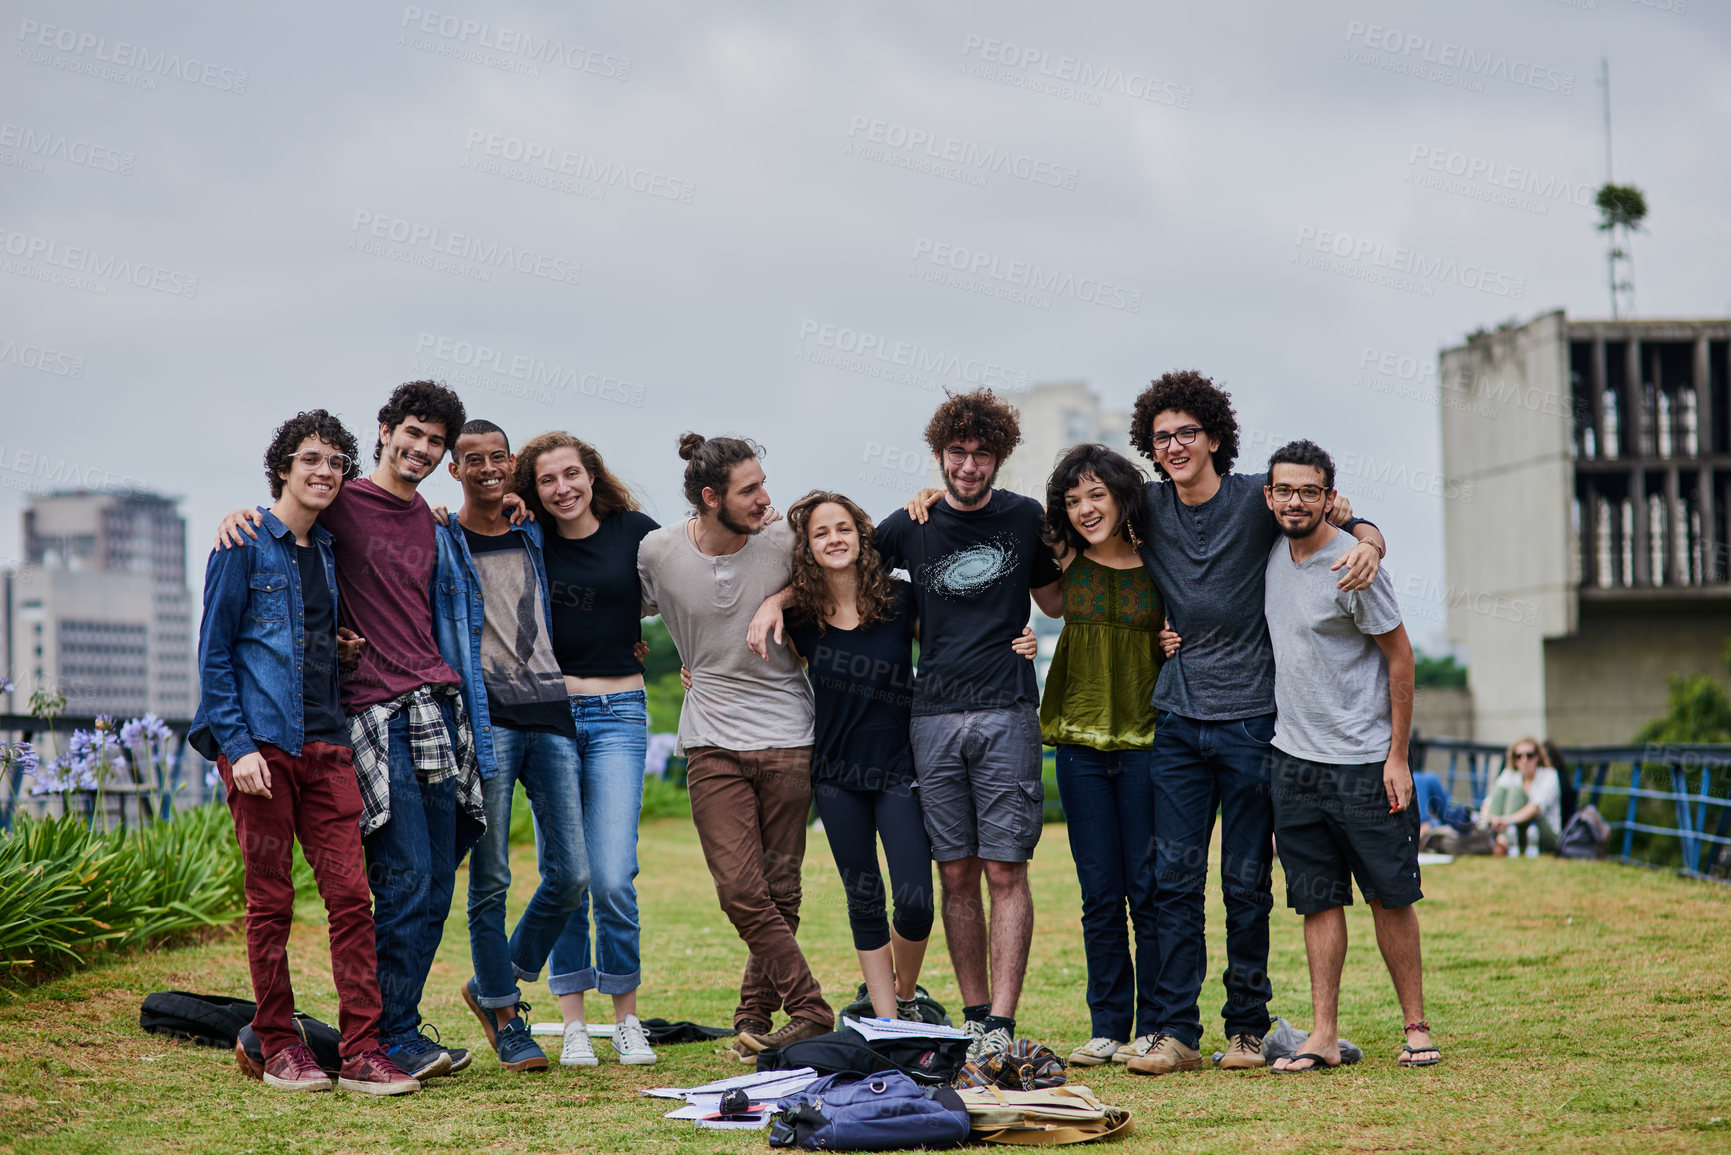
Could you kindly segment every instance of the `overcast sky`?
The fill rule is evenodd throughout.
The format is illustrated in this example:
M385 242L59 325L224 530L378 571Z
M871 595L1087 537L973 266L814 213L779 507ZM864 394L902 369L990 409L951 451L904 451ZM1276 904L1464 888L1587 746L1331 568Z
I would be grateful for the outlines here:
M883 461L917 451L938 385L1082 379L1116 407L1165 370L1196 367L1230 390L1248 438L1241 466L1260 469L1272 441L1308 435L1354 465L1339 484L1386 531L1396 572L1444 580L1434 361L1473 327L1562 308L1575 317L1607 314L1602 245L1589 199L1604 172L1599 61L1610 56L1616 176L1647 192L1650 230L1634 242L1640 316L1704 316L1730 313L1731 16L1705 0L1451 0L1447 3L639 4L147 4L5 3L0 115L0 563L17 558L23 501L68 476L137 485L183 498L194 587L221 511L267 499L259 458L274 426L299 408L330 407L371 447L374 413L397 382L437 375L517 440L557 427L593 441L663 521L681 513L675 434L741 432L764 442L770 490L780 506L819 483L886 513L905 493ZM442 470L422 493L455 506L460 491ZM1420 643L1441 644L1435 621L1414 621ZM859 341L864 361L826 361Z

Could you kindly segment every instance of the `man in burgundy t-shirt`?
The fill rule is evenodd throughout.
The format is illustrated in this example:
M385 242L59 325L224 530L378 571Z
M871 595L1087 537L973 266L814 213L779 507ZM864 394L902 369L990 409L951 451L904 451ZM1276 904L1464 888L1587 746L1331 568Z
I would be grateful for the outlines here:
M379 1041L398 1067L422 1080L468 1066L467 1050L443 1047L419 1033L419 1003L453 897L456 865L486 824L471 731L460 700L460 677L441 659L432 628L431 584L436 563L435 520L416 487L431 474L466 418L457 394L433 382L417 380L398 387L380 411L374 473L346 483L319 519L332 535L343 625L362 640L358 661L341 666L340 688L363 805L362 832L373 899L379 986L383 1002ZM236 536L247 511L237 511L224 524L225 533Z

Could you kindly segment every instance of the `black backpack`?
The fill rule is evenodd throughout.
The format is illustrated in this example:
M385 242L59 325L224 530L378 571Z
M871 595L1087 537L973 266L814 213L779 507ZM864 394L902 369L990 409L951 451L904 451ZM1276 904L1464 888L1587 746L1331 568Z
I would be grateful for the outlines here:
M951 1026L951 1020L945 1008L932 997L923 986L916 985L913 1002L921 1021L931 1025ZM841 1017L861 1019L872 1017L876 1011L870 999L866 983L861 983L854 1001L842 1009Z
M148 1032L188 1039L199 1045L229 1049L234 1047L241 1029L250 1025L256 1011L256 1004L248 1000L171 990L149 994L142 1002L139 1027Z
M839 1031L796 1042L782 1048L767 1048L757 1054L758 1072L811 1068L822 1075L838 1074L863 1077L888 1069L898 1071L925 1085L950 1085L966 1061L970 1038L895 1038L869 1041L849 1027Z
M342 1064L340 1052L341 1037L340 1032L316 1018L297 1011L294 1015L294 1026L301 1039L311 1051L320 1068L330 1075L339 1075ZM236 1046L236 1057L243 1070L253 1077L262 1077L264 1060L261 1043L249 1022L239 1033Z

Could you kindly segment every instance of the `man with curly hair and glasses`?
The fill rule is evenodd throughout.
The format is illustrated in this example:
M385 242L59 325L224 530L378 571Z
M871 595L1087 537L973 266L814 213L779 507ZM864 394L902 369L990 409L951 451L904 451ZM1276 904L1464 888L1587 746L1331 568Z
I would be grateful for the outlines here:
M314 523L338 496L354 466L356 441L336 418L322 409L299 413L278 428L264 459L274 505L257 509L265 534L235 550L213 549L207 565L199 647L201 696L188 741L203 757L216 762L227 792L245 868L247 954L257 1006L253 1024L264 1052L264 1083L283 1090L327 1091L333 1083L294 1029L294 999L286 952L294 905L292 847L298 837L328 908L332 970L339 1001L341 1087L382 1096L418 1091L421 1085L387 1057L380 1045L381 996L376 969L374 926L362 857L360 821L362 807L338 685L338 596L331 532Z
M1041 536L1045 510L1034 499L993 487L998 470L1021 440L1019 414L987 389L947 397L934 414L924 435L944 478L942 494L923 495L878 525L878 544L887 565L910 573L922 630L915 682L911 742L925 821L942 882L944 927L965 1010L964 1026L974 1037L971 1056L1006 1050L1011 1043L1031 938L1033 907L1026 866L1042 833L1042 751L1038 713L1039 694L1033 665L1010 648L1030 622L1030 595L1048 617L1062 614L1061 571ZM990 926L981 892L982 875L990 895Z
M1221 882L1226 915L1226 1001L1221 1011L1228 1043L1222 1069L1260 1068L1272 992L1267 974L1273 819L1268 773L1275 727L1274 662L1263 606L1266 562L1281 533L1263 501L1266 476L1232 473L1240 434L1229 394L1194 369L1166 373L1142 392L1135 403L1129 437L1162 479L1145 488L1149 534L1140 551L1164 599L1169 631L1162 639L1169 658L1158 675L1152 700L1158 714L1152 760L1156 926L1162 949L1155 995L1154 1033L1140 1037L1122 1052L1132 1073L1156 1075L1202 1067L1199 1001L1207 965L1204 929L1204 892L1215 813L1221 814ZM1386 546L1374 525L1352 519L1343 498L1335 517L1359 541L1332 564L1343 590L1365 590L1374 578Z
M465 423L464 405L455 393L434 381L415 381L399 386L379 412L374 472L345 484L318 519L332 533L335 569L342 593L343 622L354 631L359 660L343 666L341 698L364 808L361 825L374 904L379 983L383 1004L379 1035L392 1061L419 1080L455 1072L472 1061L467 1049L445 1047L420 1032L419 1003L451 903L457 866L486 824L473 730L460 696L460 678L442 658L433 631L433 588L437 558L435 517L416 489L430 475ZM218 545L242 546L263 518L254 510L228 514L219 531Z

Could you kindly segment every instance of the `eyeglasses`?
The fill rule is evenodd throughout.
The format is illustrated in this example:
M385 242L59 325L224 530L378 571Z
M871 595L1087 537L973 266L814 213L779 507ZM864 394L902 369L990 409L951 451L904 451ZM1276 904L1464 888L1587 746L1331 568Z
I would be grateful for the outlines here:
M1525 750L1523 751L1516 751L1513 755L1513 759L1517 761L1532 760L1539 760L1539 755L1537 751Z
M1303 504L1318 504L1326 496L1327 490L1320 486L1310 485L1295 487L1285 484L1277 484L1267 488L1274 499L1282 502L1290 500L1296 495Z
M995 454L989 451L978 450L971 453L961 448L952 446L946 448L945 453L946 460L952 465L960 466L965 463L971 458L976 466L984 467L992 464L995 459Z
M1159 451L1167 449L1174 440L1181 445L1191 445L1203 431L1200 426L1190 425L1171 432L1162 431L1152 434L1152 444L1155 450Z
M316 450L306 450L291 455L292 459L301 463L310 471L316 471L328 461L331 470L347 477L354 465L354 460L345 455L338 453L327 454Z

